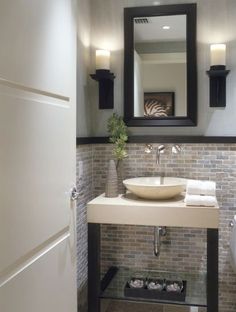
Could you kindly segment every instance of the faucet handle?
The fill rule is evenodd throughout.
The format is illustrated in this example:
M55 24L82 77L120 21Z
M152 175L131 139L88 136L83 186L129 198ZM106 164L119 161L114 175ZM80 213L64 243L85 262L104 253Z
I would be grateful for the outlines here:
M183 149L181 145L176 144L174 145L173 145L171 150L173 154L177 154L181 152L182 152Z
M158 153L164 153L166 148L165 145L160 145L157 147Z
M153 149L153 145L151 144L146 144L145 147L144 151L146 154L150 154L151 153Z

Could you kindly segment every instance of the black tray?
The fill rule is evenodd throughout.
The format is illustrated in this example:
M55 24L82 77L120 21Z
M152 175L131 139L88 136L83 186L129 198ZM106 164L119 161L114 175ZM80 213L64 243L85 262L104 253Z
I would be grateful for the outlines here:
M155 290L151 290L146 288L130 288L129 283L127 282L124 289L124 295L127 297L131 297L147 299L155 299L169 301L175 301L184 302L186 297L186 290L187 282L183 280L183 288L181 292L167 292L165 289L161 291Z

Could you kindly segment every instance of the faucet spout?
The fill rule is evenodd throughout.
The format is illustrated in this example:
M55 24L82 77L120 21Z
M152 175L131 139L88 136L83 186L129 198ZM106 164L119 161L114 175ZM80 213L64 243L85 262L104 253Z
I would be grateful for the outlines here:
M160 185L163 185L164 183L165 174L166 173L162 172L160 174Z
M156 164L159 165L160 163L160 156L163 152L164 154L165 148L165 146L164 145L160 145L157 147L156 156Z

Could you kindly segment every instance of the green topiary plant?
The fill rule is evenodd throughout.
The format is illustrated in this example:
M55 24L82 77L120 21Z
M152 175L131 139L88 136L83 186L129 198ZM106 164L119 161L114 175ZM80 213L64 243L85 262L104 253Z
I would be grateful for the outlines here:
M116 157L117 161L117 166L119 162L119 161L127 157L126 144L128 137L127 132L127 128L123 120L123 118L116 113L112 113L114 114L108 119L107 128L109 135L109 141L115 145L113 151L113 155Z

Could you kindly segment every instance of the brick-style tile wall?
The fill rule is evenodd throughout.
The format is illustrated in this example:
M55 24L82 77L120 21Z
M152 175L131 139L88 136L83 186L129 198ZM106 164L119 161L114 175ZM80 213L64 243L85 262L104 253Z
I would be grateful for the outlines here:
M159 270L171 272L189 272L196 273L206 271L206 234L205 230L197 229L173 228L168 228L166 237L162 238L161 252L158 259L154 254L154 249L153 245L154 235L153 227L143 226L130 226L102 225L102 272L105 273L110 266L113 265L138 268L137 270L141 268L152 270Z
M230 229L228 225L236 211L236 144L184 144L182 153L175 155L170 152L171 144L167 144L167 152L161 155L161 164L156 166L156 148L158 144L153 144L153 151L150 155L144 153L145 144L128 144L128 158L124 160L124 178L140 176L154 176L164 171L167 176L177 176L196 179L210 179L217 182L217 196L220 207L220 239L219 244L220 248L219 263L220 295L220 312L236 312L236 276L233 272L229 260L229 245ZM153 254L153 227L127 226L102 225L102 270L104 271L111 265L133 266L146 269L165 269L179 272L184 271L201 272L206 270L206 230L199 229L168 228L167 237L163 239L161 254L158 260ZM92 146L92 160L93 168L92 172L93 190L94 197L104 192L108 160L112 158L112 144L96 144ZM91 191L87 190L90 195Z
M93 195L92 191L93 187L92 174L92 145L84 145L77 148L77 152L76 156L77 162L76 166L77 170L76 174L77 178L77 187L79 194L79 198L77 202L77 277L78 299L78 311L83 312L87 311L87 297L86 293L87 273L87 213L86 206L87 202L91 200Z
M167 152L161 155L161 162L159 166L156 165L156 148L158 144L154 144L153 152L149 154L144 153L145 144L128 144L128 157L124 162L124 177L149 176L154 176L163 171L168 176L177 176L198 179L210 179L217 182L217 196L220 206L220 254L219 258L220 284L220 312L231 312L236 311L236 277L231 268L229 261L229 241L230 229L228 225L236 211L236 144L184 144L182 153L175 155L170 152L171 145L167 145ZM175 228L169 228L164 242L159 260L153 254L153 228L136 226L124 226L102 225L102 266L104 271L110 265L129 265L146 268L196 272L206 270L206 230ZM93 172L94 190L96 196L104 191L107 162L112 156L112 145L93 145L93 158L94 168Z

